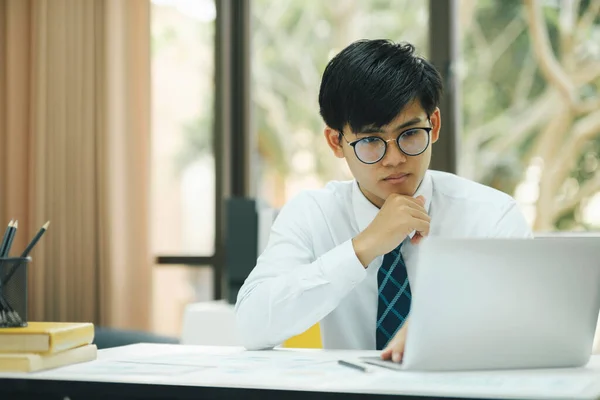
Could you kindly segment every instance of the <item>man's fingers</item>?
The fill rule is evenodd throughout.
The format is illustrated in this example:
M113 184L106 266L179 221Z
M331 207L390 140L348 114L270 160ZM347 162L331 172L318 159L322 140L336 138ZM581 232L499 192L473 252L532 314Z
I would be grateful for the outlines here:
M392 358L392 352L393 352L391 347L387 347L387 348L383 350L381 354L381 358L384 360L388 360Z
M384 360L391 360L397 363L402 361L404 351L405 341L404 335L401 335L394 338L382 352L380 357Z
M404 354L405 345L408 326L408 317L399 331L395 335L392 339L384 349L381 355L381 359L387 360L391 359L392 361L397 363L401 362Z
M408 197L408 196L404 198L407 200L407 204L412 207L415 208L420 209L424 211L425 200L421 197L417 198Z
M427 236L429 233L430 225L429 221L423 220L417 218L413 218L410 225L411 228L419 233L423 236Z
M384 360L390 360L397 363L401 362L403 357L404 349L404 339L402 338L391 342L381 353L381 358Z
M419 196L415 198L411 196L401 195L397 195L396 197L397 201L401 199L406 204L414 207L423 209L423 208L425 204L425 199L423 196Z
M425 204L425 200L424 196L421 195L416 197L409 196L405 196L403 195L402 197L406 198L406 199L421 205L423 205Z
M411 210L411 216L413 219L411 223L411 228L419 233L422 237L426 237L429 235L431 218L426 214L422 212L415 210ZM421 239L416 239L419 240Z
M392 361L398 363L402 361L405 345L405 335L401 335L396 341L392 350Z
M431 217L426 213L424 209L417 209L411 208L409 211L410 215L418 219L429 222L431 221Z
M422 233L416 232L412 239L410 240L411 244L417 245L418 244L422 241L423 237Z

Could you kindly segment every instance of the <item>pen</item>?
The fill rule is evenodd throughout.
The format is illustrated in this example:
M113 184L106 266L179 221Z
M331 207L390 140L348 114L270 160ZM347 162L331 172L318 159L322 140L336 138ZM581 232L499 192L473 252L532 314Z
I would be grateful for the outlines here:
M351 368L359 370L363 372L367 372L371 371L366 367L358 364L353 363L343 360L338 360L338 364Z

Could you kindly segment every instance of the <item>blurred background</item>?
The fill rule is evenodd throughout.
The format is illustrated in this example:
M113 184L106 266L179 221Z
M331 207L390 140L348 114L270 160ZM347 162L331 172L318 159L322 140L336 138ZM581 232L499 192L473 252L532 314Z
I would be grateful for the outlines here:
M600 223L600 0L130 0L0 0L0 219L3 223L14 217L23 222L22 242L49 218L53 225L33 259L31 314L38 319L85 319L104 325L178 336L186 304L231 297L226 249L232 233L227 219L228 199L251 199L259 206L277 209L301 190L321 187L331 179L350 179L349 170L324 145L317 98L321 75L329 59L354 40L367 37L411 42L440 69L445 80L442 138L434 148L434 169L447 170L514 195L535 232L548 233L598 231Z

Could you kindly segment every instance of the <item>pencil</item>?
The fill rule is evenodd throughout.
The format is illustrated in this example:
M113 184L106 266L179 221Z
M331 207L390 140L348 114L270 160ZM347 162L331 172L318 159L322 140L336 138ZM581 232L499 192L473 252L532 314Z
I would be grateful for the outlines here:
M6 247L5 248L2 256L4 257L8 257L18 228L18 221L15 221L13 225L12 230L9 234L9 236Z
M21 256L23 258L27 257L37 243L49 227L50 221L48 221L40 230L32 240L23 252ZM19 267L20 267L21 263L20 262L13 265L13 266L6 275L4 279L5 284L9 282L11 278Z
M0 245L0 257L2 257L5 248L7 244L10 232L14 222L11 220L8 225L5 231L2 241Z
M29 244L25 249L22 254L21 257L27 257L32 250L40 239L44 234L48 228L50 224L50 220L43 225L43 226L38 232Z

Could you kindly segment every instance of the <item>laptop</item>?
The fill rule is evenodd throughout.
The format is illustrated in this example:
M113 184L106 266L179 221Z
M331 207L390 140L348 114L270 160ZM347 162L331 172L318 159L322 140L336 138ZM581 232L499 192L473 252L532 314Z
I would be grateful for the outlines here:
M362 360L380 365L406 370L439 371L576 367L586 365L590 359L600 307L600 237L545 237L541 239L455 239L429 238L419 244L415 282L411 282L412 298L410 321L402 364L391 365L392 361Z

